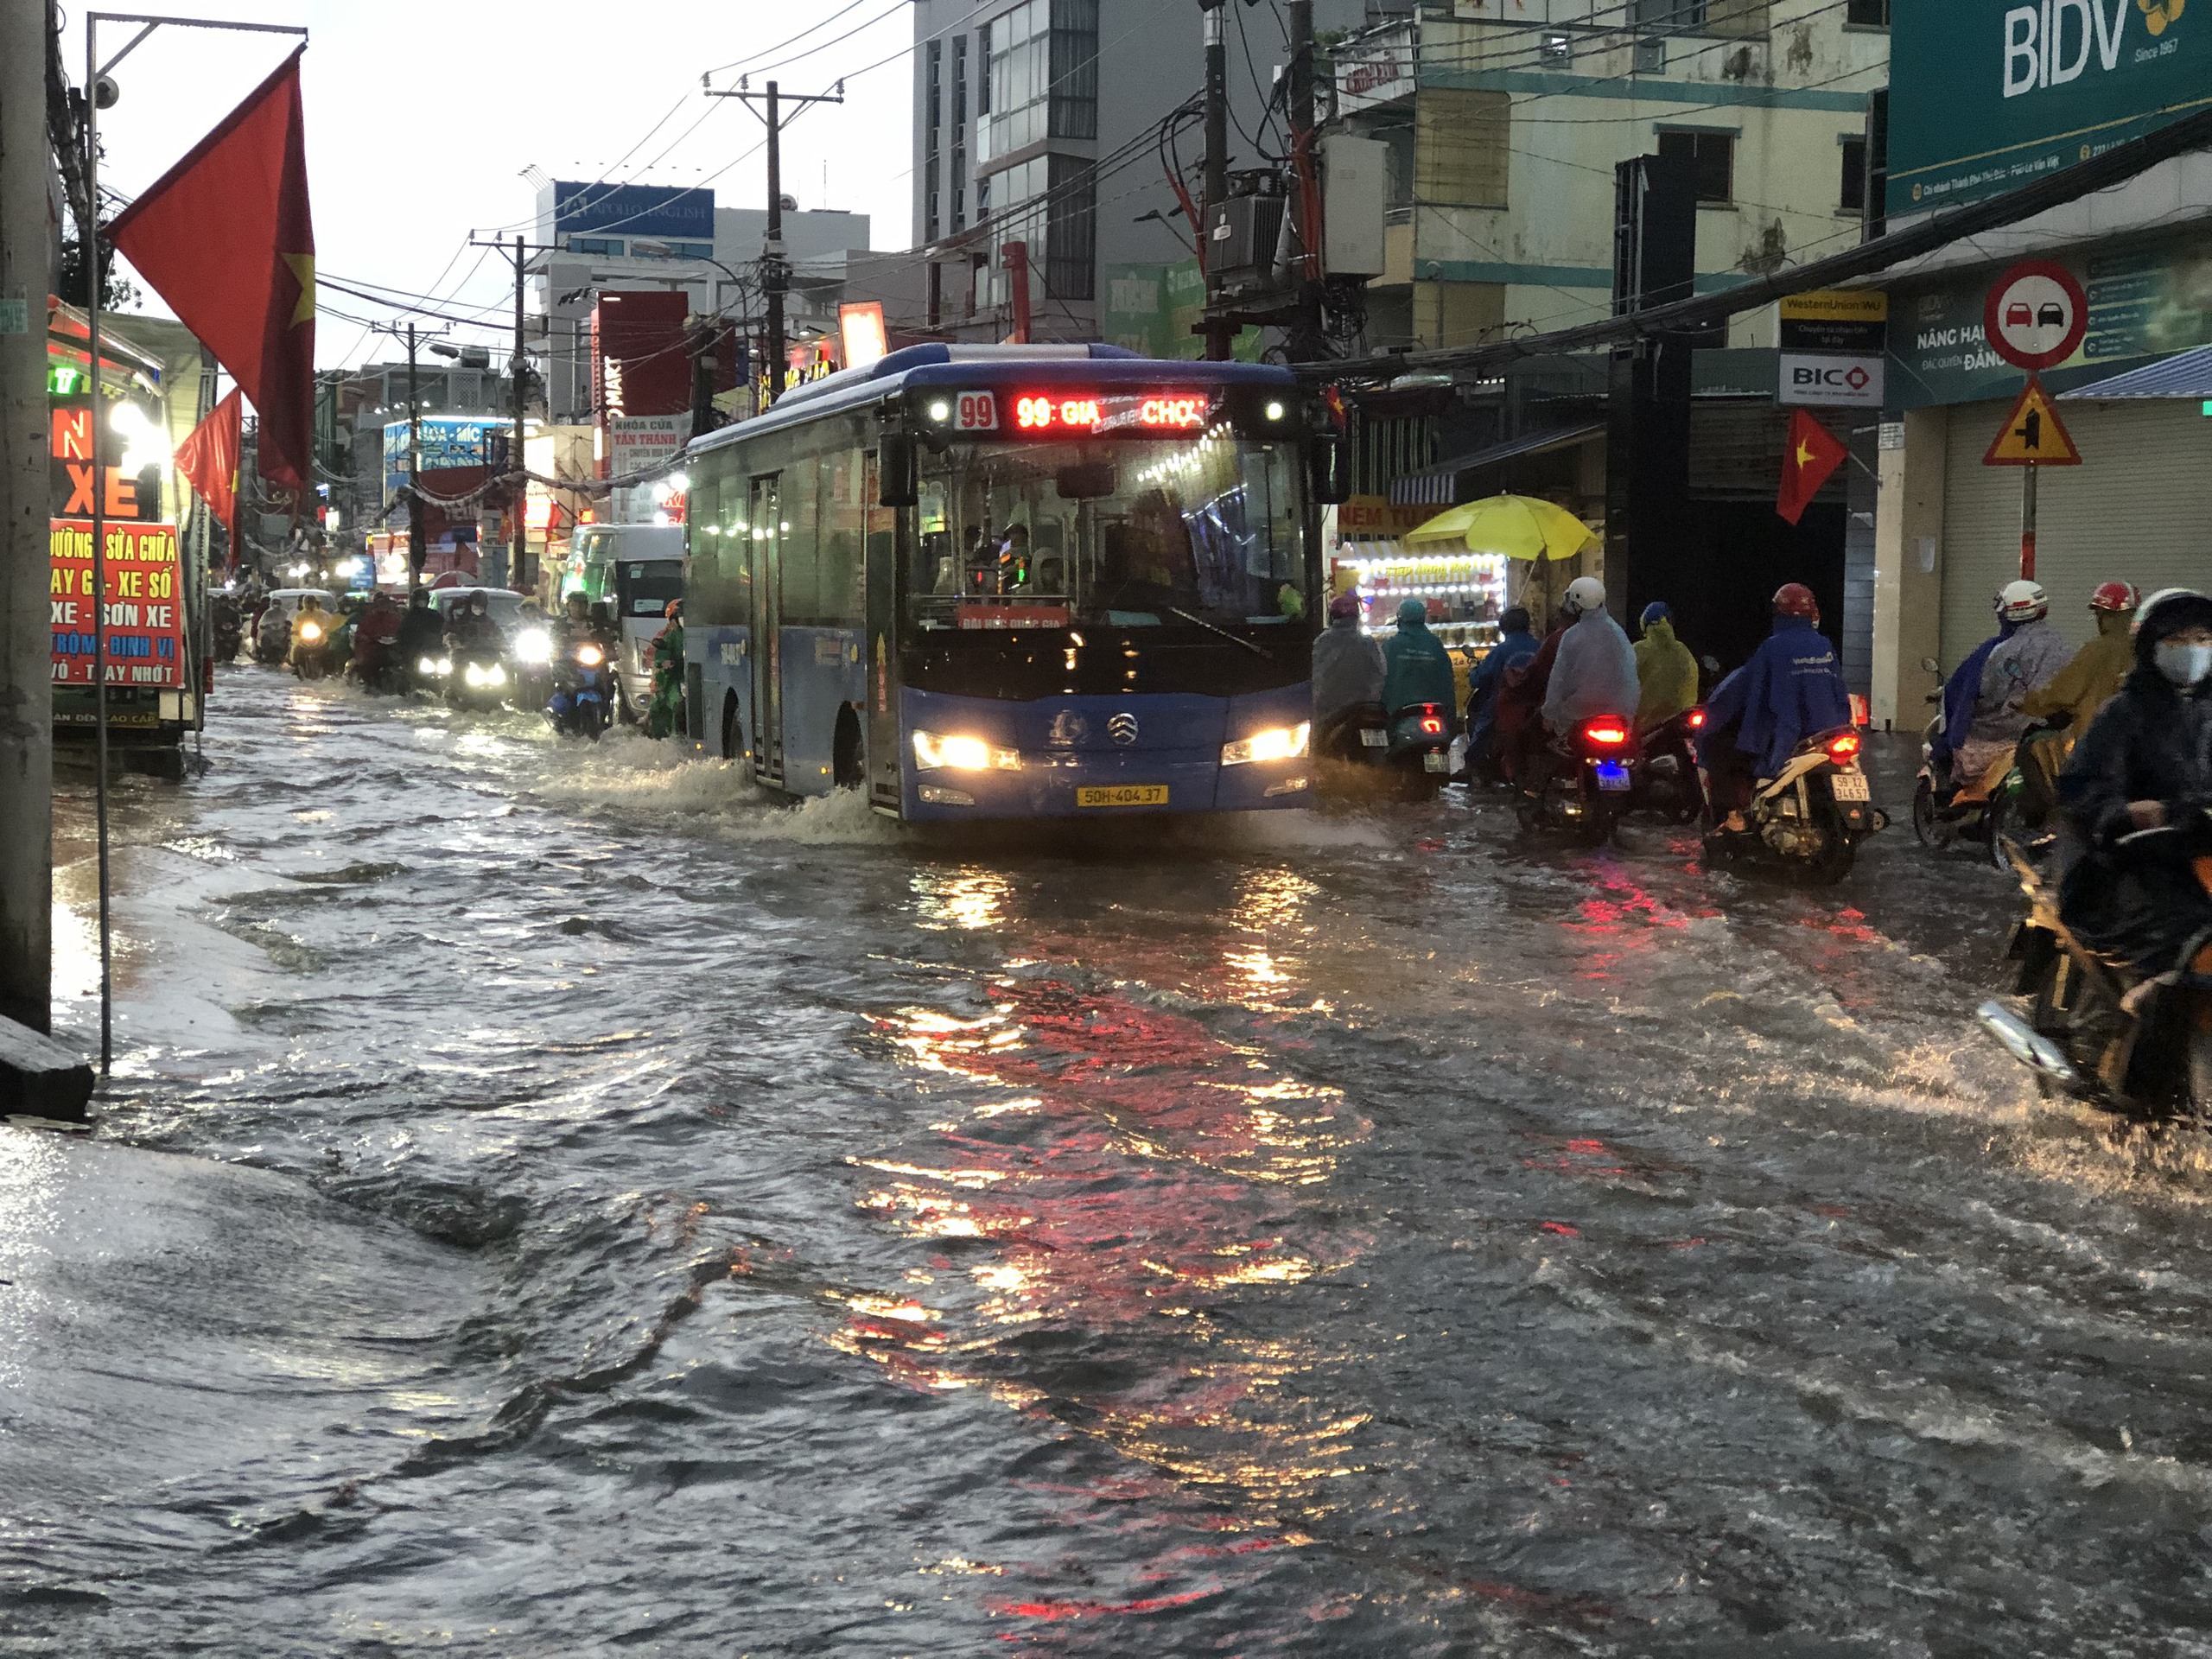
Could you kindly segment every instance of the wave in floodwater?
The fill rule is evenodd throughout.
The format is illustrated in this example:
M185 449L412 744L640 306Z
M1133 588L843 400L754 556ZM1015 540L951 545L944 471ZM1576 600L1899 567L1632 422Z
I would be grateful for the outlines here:
M917 835L845 795L792 806L763 798L738 768L620 731L583 745L520 715L467 716L245 670L226 672L199 782L118 786L118 1081L95 1138L0 1135L0 1646L27 1652L942 1654L2189 1654L2212 1608L2196 1558L2211 1518L2212 1290L2202 1137L2132 1135L2048 1104L1969 1022L2012 897L1993 874L1883 836L1845 887L1814 894L1700 871L1693 839L1641 823L1594 855L1529 842L1503 806L1452 792L1432 808ZM87 867L62 871L67 988L84 989ZM69 802L61 845L83 848L83 803Z

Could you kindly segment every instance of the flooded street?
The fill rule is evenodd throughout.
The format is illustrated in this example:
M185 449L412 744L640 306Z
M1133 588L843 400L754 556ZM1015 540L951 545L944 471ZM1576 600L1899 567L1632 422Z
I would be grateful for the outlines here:
M10 1653L985 1655L2212 1655L2212 1160L2196 1140L2133 1138L2054 1105L1970 1022L2012 910L2010 883L1963 852L1932 858L1900 821L1840 890L1808 893L1700 870L1694 836L1640 821L1600 855L1527 844L1498 803L1122 835L1073 851L1039 831L976 846L901 833L848 797L790 811L760 804L734 772L620 733L592 750L519 715L464 716L245 668L226 671L199 782L118 790L118 1076L92 1141L0 1128L0 1650ZM90 864L63 873L78 918L67 1033L97 1033L84 963ZM1891 768L1877 793L1899 817L1910 776ZM61 855L86 853L75 798Z

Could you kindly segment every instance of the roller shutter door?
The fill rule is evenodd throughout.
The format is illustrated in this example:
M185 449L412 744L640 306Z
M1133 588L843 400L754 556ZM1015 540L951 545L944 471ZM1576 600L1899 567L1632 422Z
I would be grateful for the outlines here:
M2177 584L2212 591L2212 423L2195 400L2060 404L2061 412L2085 460L2080 467L2043 468L2039 475L2037 578L2052 596L2052 620L2076 644L2090 633L2088 595L2101 581L2134 581L2145 592ZM1942 658L1947 671L1992 631L1993 595L2018 571L2021 490L2018 470L1980 465L2007 405L1991 403L1955 406L1950 412L1941 565L1942 600Z

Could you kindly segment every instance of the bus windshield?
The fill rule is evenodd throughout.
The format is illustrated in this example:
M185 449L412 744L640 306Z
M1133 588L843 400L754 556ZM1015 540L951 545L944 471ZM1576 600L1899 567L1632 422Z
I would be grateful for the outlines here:
M953 444L939 455L925 453L917 524L906 587L909 624L922 630L1069 626L1085 622L1125 626L1285 624L1305 614L1306 598L1294 447L1214 432L1193 439Z

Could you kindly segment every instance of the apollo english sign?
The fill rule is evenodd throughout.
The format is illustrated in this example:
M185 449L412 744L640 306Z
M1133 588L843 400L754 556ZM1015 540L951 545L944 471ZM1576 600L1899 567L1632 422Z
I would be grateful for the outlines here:
M2203 0L2185 14L2185 0L1909 0L1893 10L1891 29L1888 212L1908 214L1998 194L2105 149L2212 101L2212 7Z

